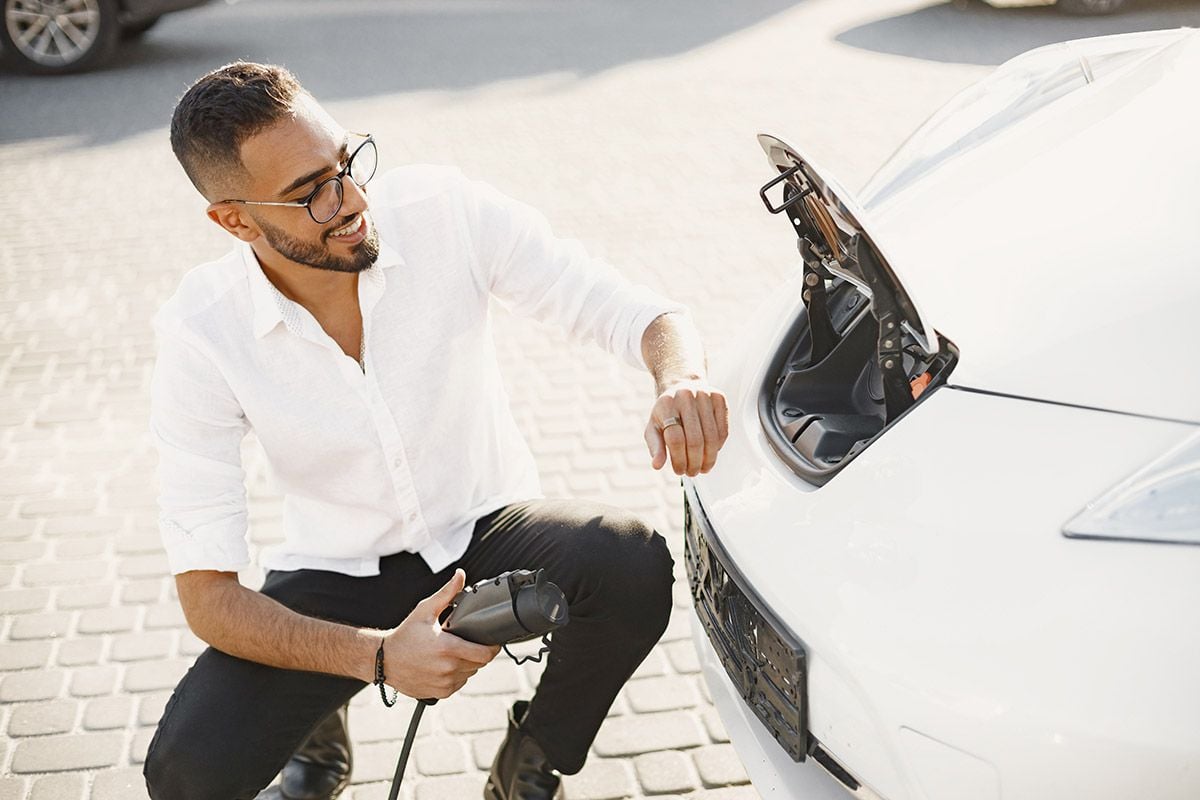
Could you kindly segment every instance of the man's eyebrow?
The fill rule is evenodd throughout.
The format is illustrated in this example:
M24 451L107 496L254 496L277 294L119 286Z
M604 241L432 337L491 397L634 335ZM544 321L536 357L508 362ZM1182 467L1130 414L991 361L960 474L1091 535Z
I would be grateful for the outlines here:
M285 197L289 195L299 188L314 181L333 168L326 166L313 171L295 180L284 189L278 193L278 197ZM345 135L339 151L339 162L348 155L349 136Z

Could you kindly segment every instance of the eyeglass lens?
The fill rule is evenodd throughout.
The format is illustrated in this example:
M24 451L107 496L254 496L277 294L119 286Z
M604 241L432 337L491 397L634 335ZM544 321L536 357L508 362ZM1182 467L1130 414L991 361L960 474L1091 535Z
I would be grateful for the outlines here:
M309 204L309 211L315 221L322 224L334 218L340 209L343 201L343 188L342 181L340 177L322 182ZM375 173L378 162L377 149L373 140L367 140L352 154L347 170L350 177L359 187L365 186Z

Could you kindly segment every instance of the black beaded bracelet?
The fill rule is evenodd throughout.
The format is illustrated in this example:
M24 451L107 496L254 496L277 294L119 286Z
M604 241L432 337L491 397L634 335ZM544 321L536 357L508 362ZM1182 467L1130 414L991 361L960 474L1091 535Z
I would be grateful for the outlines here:
M385 640L381 640L376 656L375 675L374 684L379 687L381 699L384 705L390 708L396 704L398 696L398 691L394 689L392 697L389 701L386 690L384 666L384 646Z

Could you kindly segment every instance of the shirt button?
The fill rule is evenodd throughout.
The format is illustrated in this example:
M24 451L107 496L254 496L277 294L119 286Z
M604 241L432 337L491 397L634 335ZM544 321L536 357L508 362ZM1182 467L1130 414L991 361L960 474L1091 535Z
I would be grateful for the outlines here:
M398 468L403 464L403 460L400 456L393 459L393 466Z
M408 519L409 522L413 522L415 521L417 517L417 512L413 512L409 514Z

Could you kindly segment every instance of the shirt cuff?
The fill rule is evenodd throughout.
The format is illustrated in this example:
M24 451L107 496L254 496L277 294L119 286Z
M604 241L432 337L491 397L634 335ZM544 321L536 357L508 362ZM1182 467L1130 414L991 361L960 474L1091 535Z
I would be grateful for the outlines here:
M249 550L245 535L247 519L243 513L214 523L202 525L191 531L186 530L171 519L160 519L159 528L171 572L177 574L194 570L212 570L226 572L236 572L250 565Z

